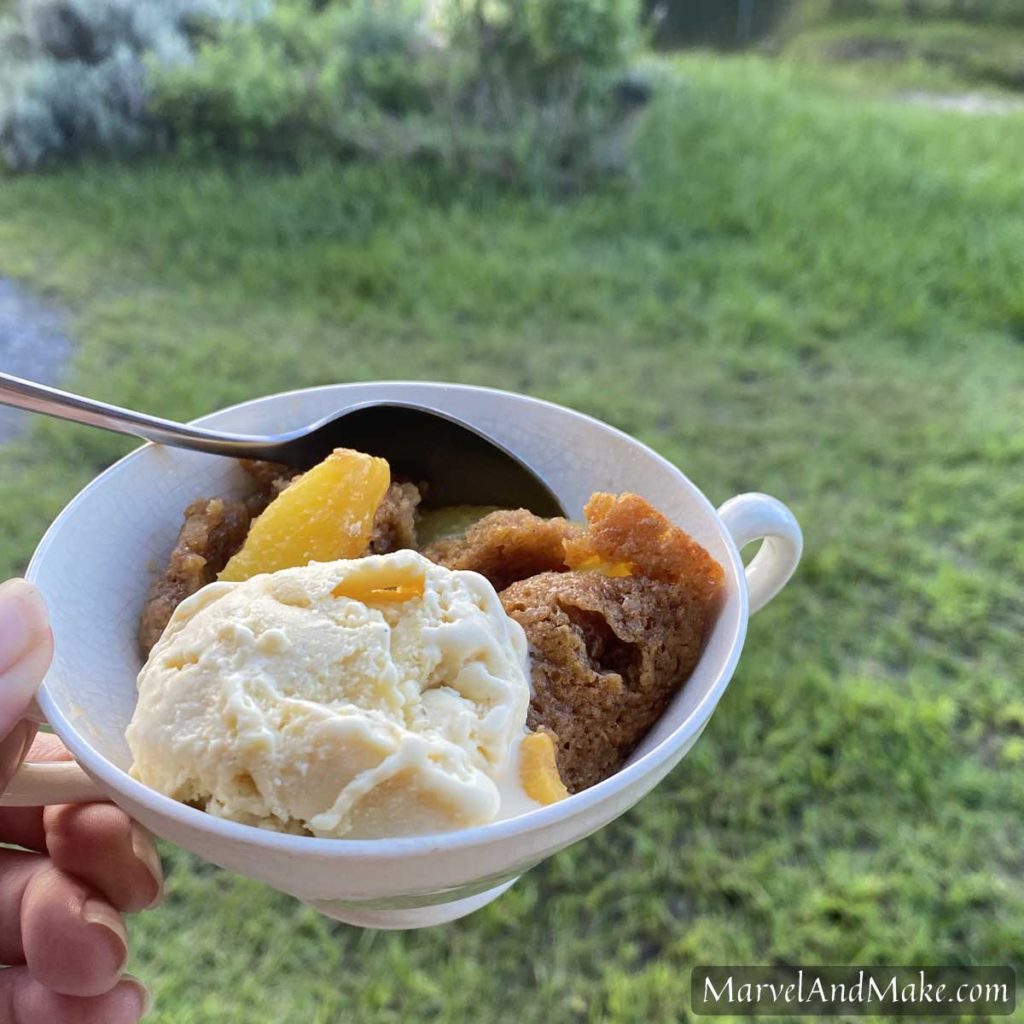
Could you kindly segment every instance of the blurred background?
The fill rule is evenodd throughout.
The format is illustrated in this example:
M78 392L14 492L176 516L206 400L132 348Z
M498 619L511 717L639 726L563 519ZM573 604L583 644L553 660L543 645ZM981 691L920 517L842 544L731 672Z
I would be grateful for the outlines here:
M531 872L491 907L452 925L421 933L358 932L165 846L166 906L132 922L133 969L155 990L157 1023L238 1024L438 1021L645 1022L687 1020L693 964L1024 963L1024 705L1020 662L1024 599L1024 6L1016 0L375 0L0 0L0 368L180 419L270 391L348 380L427 377L522 390L605 418L670 457L717 503L744 489L766 490L789 502L806 528L806 561L786 592L752 622L743 663L698 747L649 799L607 829ZM98 432L11 415L0 420L0 568L15 574L62 503L127 446Z

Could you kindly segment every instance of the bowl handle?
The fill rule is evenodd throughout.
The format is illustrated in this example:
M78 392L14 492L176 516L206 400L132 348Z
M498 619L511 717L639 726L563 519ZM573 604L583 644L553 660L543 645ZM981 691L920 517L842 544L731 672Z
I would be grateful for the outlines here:
M739 549L758 539L764 540L757 553L745 569L749 598L749 614L753 614L766 605L782 588L793 574L800 560L803 544L801 529L792 512L781 501L762 493L752 492L735 496L726 502L717 511Z
M12 807L43 806L53 804L105 801L110 799L75 761L59 762L25 762L21 764L0 797L0 806ZM43 724L46 720L33 700L26 717Z
M7 788L0 797L0 807L23 807L70 803L109 801L107 794L73 761L65 762L23 763L10 781Z

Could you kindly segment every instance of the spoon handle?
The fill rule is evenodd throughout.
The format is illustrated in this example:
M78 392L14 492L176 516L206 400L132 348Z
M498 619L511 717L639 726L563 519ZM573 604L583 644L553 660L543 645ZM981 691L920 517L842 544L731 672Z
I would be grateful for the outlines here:
M268 438L223 433L185 425L93 400L38 383L0 372L0 404L6 405L120 433L166 445L237 457L257 457L268 445Z

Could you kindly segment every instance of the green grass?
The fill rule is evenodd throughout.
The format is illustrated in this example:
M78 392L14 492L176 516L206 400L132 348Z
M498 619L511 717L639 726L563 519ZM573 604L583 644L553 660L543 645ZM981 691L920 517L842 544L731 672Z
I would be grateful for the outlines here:
M531 872L493 906L455 925L418 934L363 933L330 923L286 898L167 849L168 899L162 910L133 921L134 969L154 987L160 1024L380 1024L403 1021L652 1022L688 1019L689 968L696 963L1024 963L1024 700L1020 691L1024 556L1024 210L1019 203L1024 137L1011 123L852 100L790 68L753 59L692 58L647 120L635 182L563 205L429 183L403 171L315 168L294 176L247 168L100 168L5 182L0 190L0 267L71 308L78 349L71 383L94 395L182 418L273 389L366 378L440 378L524 390L604 417L673 458L717 502L745 489L766 489L789 502L806 528L806 561L787 591L752 622L744 661L703 739L668 781L616 824ZM40 422L28 438L0 451L0 562L15 570L62 502L124 446L86 429Z

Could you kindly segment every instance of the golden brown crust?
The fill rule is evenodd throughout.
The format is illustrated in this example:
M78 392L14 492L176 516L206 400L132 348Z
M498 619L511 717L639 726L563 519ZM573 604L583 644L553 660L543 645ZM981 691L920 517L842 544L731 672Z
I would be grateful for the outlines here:
M630 564L633 574L661 581L686 581L689 589L704 600L712 600L723 585L724 575L721 567L704 548L641 497L627 492L619 496L600 492L592 495L584 509L588 524L585 532L565 541L566 563L575 568L591 561Z
M242 546L252 520L262 512L272 500L298 476L298 471L281 464L260 460L242 459L239 463L256 485L256 490L243 501L217 497L196 499L185 511L183 524L166 566L152 582L140 619L138 638L140 651L145 658L159 638L179 603L215 579L227 562Z
M140 621L138 636L140 650L145 658L162 633L178 604L207 584L213 581L232 555L240 548L249 529L251 517L245 502L221 498L199 498L185 509L183 524L165 570L152 582Z
M301 475L297 469L278 463L261 460L241 459L240 465L256 484L256 491L245 500L252 517L259 515L271 501Z
M498 591L513 583L544 572L566 570L564 542L580 533L580 527L562 518L543 519L524 509L496 511L485 516L467 530L464 536L439 540L423 549L423 553L427 558L450 569L475 571L486 577Z
M500 595L507 613L521 623L530 642L533 690L528 725L555 735L559 770L570 792L579 792L616 772L664 711L695 666L722 591L724 574L717 562L687 534L637 495L596 493L586 505L587 528L562 529L560 555L555 552L555 537L545 534L547 570L511 584ZM506 522L500 546L493 543L493 527L475 545L470 532L458 551L464 560L487 564L489 578L501 578L504 553L528 542L536 551L538 530L528 513ZM481 550L498 564L493 568L481 556ZM518 530L524 537L508 536Z
M421 498L421 490L416 484L405 482L392 482L375 513L372 534L368 550L368 554L385 554L398 550L416 547L416 517Z
M533 692L528 721L530 727L555 734L559 773L571 793L586 789L617 771L660 716L697 663L712 608L690 585L635 577L607 577L598 572L549 572L513 584L500 594L506 612L523 626L530 644Z

